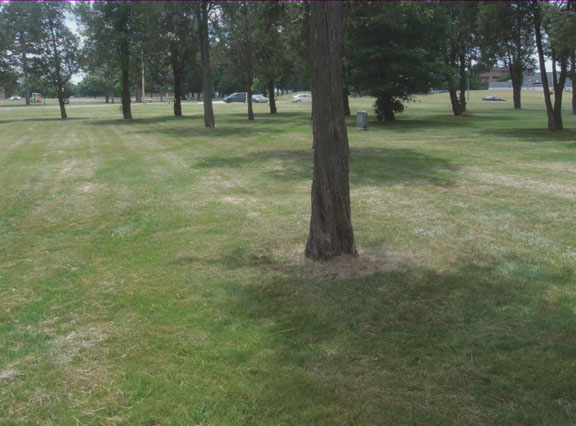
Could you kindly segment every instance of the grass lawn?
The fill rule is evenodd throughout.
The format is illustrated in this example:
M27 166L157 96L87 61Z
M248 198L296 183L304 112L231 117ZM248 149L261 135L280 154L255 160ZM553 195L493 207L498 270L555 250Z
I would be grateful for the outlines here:
M572 116L566 99L564 132L548 132L541 93L524 93L523 110L514 111L510 102L480 102L487 92L472 92L469 118L453 118L447 94L421 96L390 126L371 121L369 131L357 131L350 117L352 216L360 257L316 264L302 257L309 221L312 166L310 104L280 103L278 116L266 115L267 105L255 105L256 121L248 122L243 105L215 104L217 129L204 130L201 104L184 103L184 118L171 117L171 103L133 106L134 122L120 121L119 105L69 105L69 119L61 122L56 106L0 107L0 424L347 425L566 425L576 423L576 116ZM373 118L370 98L351 99L352 110L367 109ZM511 93L494 93L510 99Z

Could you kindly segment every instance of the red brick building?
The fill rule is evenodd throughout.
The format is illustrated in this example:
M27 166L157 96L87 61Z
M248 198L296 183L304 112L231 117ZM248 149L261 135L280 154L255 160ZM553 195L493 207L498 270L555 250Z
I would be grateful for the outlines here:
M481 79L482 83L490 83L497 82L500 77L505 74L509 73L509 71L508 67L494 67L488 72L480 73L479 75Z

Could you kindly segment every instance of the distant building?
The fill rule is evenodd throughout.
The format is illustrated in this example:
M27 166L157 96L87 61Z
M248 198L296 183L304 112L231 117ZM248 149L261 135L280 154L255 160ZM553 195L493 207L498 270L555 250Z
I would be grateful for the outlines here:
M0 88L0 100L5 100L6 98L5 94L5 90L2 88Z
M488 72L480 73L479 76L480 77L483 84L487 84L497 82L500 77L510 72L508 67L494 67Z
M523 73L524 77L523 79L522 90L542 90L542 84L540 72L531 70ZM501 90L512 89L512 82L513 81L509 80L505 82L490 82L488 88L491 90ZM567 77L564 90L568 92L572 91L572 81ZM548 82L551 90L553 90L553 73L548 71L547 76ZM557 77L559 74L557 72Z

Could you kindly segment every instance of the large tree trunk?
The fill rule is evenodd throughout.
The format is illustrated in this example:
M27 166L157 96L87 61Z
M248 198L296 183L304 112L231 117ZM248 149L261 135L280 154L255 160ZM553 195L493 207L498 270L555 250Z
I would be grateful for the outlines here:
M202 73L203 97L204 119L205 128L215 128L215 121L212 102L211 79L211 75L209 55L208 19L208 2L202 0L200 7L200 37L201 51Z
M271 79L268 82L268 90L269 104L270 114L276 114L277 112L275 97L274 81L275 80Z
M342 101L342 30L343 4L335 2L317 2L311 4L310 30L312 95L314 100L312 104L314 152L314 169L311 195L312 207L310 226L305 252L306 256L316 260L326 260L342 254L357 255L351 220L349 177L349 148Z
M510 64L510 74L512 82L513 90L513 97L514 109L521 109L521 90L523 82L523 70L521 66L514 63Z
M349 96L348 89L347 87L343 87L342 92L343 108L345 117L346 116L351 116L351 112L349 102Z
M449 73L446 77L449 91L449 95L452 109L454 116L461 116L463 113L458 97L455 80L456 56L453 50L450 53L450 57L445 59L445 63L448 67Z
M541 77L544 96L548 120L548 130L559 130L551 100L548 80L546 72L542 41L541 28L541 13L540 4L534 2L532 3L533 9L533 15L536 41Z
M462 116L463 114L457 92L455 87L449 87L449 92L451 103L452 109L454 116Z

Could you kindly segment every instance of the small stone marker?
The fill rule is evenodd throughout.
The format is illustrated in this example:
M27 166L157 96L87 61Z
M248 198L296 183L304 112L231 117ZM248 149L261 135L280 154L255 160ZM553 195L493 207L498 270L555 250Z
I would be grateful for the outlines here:
M357 111L357 129L362 130L367 130L368 128L368 123L367 112L362 110L361 111Z

